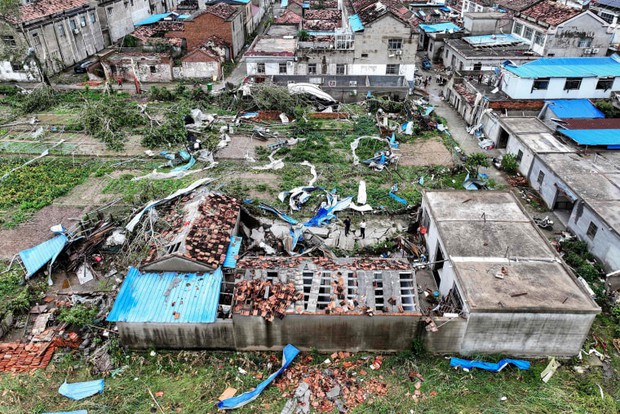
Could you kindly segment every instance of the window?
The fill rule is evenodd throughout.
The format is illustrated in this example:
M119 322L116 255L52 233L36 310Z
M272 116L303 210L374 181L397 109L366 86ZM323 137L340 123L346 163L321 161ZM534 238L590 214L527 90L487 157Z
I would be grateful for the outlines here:
M515 23L513 29L513 33L514 33L520 36L522 34L523 26L523 25L519 23Z
M595 239L594 238L598 230L598 226L597 226L592 222L590 222L586 235L591 239Z
M11 62L11 69L14 71L19 71L23 70L23 64L18 62Z
M603 12L599 12L599 17L600 17L605 21L608 23L613 24L613 21L615 17L615 15Z
M308 74L314 75L317 74L317 64L315 63L311 64L308 64Z
M516 155L516 160L519 164L521 162L523 155L523 154L522 150L518 150L517 157Z
M473 65L473 70L476 71L481 71L482 69L482 63L478 62Z
M108 14L111 15L113 11L113 7L108 7L107 10Z
M336 74L340 75L344 75L346 72L346 65L344 64L337 64L336 67Z
M386 75L397 75L399 72L399 64L388 64L386 67Z
M257 73L261 74L265 74L265 63L258 63L257 66Z
M279 63L279 74L287 74L287 64L285 63Z
M580 89L582 78L567 78L565 83L564 90L568 91L571 90L576 90Z
M388 49L391 50L397 50L402 49L402 39L388 39Z
M66 32L65 29L64 24L58 24L57 27L57 32L60 37L64 37L66 36Z
M362 53L361 56L361 58L368 58L368 54L366 53Z
M77 27L77 25L74 19L70 19L72 20L69 20L69 25L71 29L71 30L75 30Z
M33 33L32 35L33 43L35 46L39 46L41 45L41 41L38 35L38 33Z
M550 78L540 78L534 80L532 90L547 90L549 85Z
M537 183L541 185L542 185L545 176L544 172L540 171L539 172L537 179Z
M580 38L578 45L579 48L586 48L591 47L593 39L589 37L585 38Z
M93 13L90 13L90 19L91 23L95 23L96 21L96 15L93 11Z
M152 74L157 73L157 69L156 66L152 65L150 67L149 65L150 73Z
M530 27L525 27L523 37L528 40L531 40L534 32L532 28Z
M536 44L542 46L544 43L544 37L543 33L536 31L534 35L534 44Z
M12 46L16 46L17 44L15 39L14 36L6 35L2 37L3 43L7 46L11 47Z
M86 15L82 15L81 18L81 26L84 27L87 25L87 19Z
M612 86L614 81L614 78L602 78L598 80L596 87L597 90L602 90L606 91L610 89L611 89Z

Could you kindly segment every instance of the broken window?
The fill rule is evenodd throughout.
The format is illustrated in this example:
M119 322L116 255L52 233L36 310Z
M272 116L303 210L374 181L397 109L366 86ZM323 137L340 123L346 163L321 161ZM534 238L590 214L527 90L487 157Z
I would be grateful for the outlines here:
M564 90L567 91L572 90L576 90L580 89L582 78L567 78L565 83Z
M521 162L523 155L523 154L522 150L518 150L517 157L516 155L516 160L519 164Z
M344 64L337 64L336 67L336 74L340 75L344 75L346 72L346 65Z
M534 44L536 44L542 46L544 43L544 37L543 33L536 31L534 35Z
M361 56L361 58L368 58L368 54L366 53L362 53Z
M545 175L543 171L539 171L539 173L537 179L537 183L541 185L543 185L542 184L544 180Z
M528 40L531 40L533 35L534 31L531 27L525 27L523 37Z
M597 83L596 88L598 90L602 90L606 91L612 88L613 82L614 82L614 78L600 78Z
M478 62L473 65L473 70L476 71L481 71L482 69L482 63Z
M308 301L310 296L314 274L313 272L303 272L302 277L303 282L304 304L304 309L307 309L308 305Z
M387 64L386 67L386 75L397 75L399 72L399 64Z
M14 36L6 35L2 37L3 43L7 46L12 47L17 45L16 41Z
M108 14L111 15L113 11L113 7L108 7L107 10Z
M587 48L591 47L593 39L589 37L583 37L585 38L580 38L578 45L579 48Z
M285 63L279 63L279 74L287 74L287 64Z
M523 25L519 23L515 23L513 29L513 33L514 33L520 36L522 34L523 26Z
M311 63L313 64L308 64L308 74L311 75L317 74L317 64L315 63Z
M383 282L382 273L378 272L374 274L373 286L374 290L375 308L378 312L380 310L383 311L384 309L384 289Z
M590 222L586 235L591 239L595 239L594 238L598 230L598 226L596 225L592 222Z
M156 66L153 65L149 66L150 72L150 73L155 74L153 73L157 73L157 69Z
M414 298L415 295L414 280L411 273L400 273L400 289L402 306L405 311L415 311L415 307Z
M265 74L265 63L258 63L257 66L257 73L260 74Z
M317 303L317 309L325 309L329 304L331 300L332 293L331 278L331 274L327 273L321 273L321 281Z
M60 37L64 37L66 36L66 32L65 29L64 24L58 24L57 26L57 30L58 34Z
M538 78L540 79L535 79L533 83L532 90L547 90L549 85L550 78Z
M388 50L398 50L402 49L402 39L388 39Z

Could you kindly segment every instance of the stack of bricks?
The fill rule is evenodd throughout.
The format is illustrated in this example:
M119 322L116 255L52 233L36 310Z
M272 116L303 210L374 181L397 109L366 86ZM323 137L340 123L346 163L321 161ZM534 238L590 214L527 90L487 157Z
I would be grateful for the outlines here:
M46 368L50 362L54 354L55 349L55 345L49 342L45 343L21 343L15 342L13 343L0 343L0 372L27 372L35 369Z
M285 284L279 283L273 284L269 281L257 280L246 280L238 283L235 287L235 292L233 312L246 316L260 316L268 321L272 321L277 317L281 319L285 316L287 310L293 302L300 301L303 297L303 293L296 291L293 283Z
M224 195L214 194L209 194L199 208L200 216L195 220L189 233L186 239L186 245L187 253L189 257L215 267L221 265L224 261L233 229L235 228L240 208L240 204L238 200Z

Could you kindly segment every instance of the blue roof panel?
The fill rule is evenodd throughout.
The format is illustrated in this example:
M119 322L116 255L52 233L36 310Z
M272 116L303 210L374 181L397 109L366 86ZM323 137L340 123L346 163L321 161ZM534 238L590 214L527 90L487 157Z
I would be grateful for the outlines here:
M546 78L583 77L613 77L620 76L620 59L617 54L607 57L577 57L555 58L543 58L525 63L520 66L504 65L504 68L522 78Z
M213 323L216 318L222 279L222 273L219 268L212 273L199 274L182 274L170 272L164 273L148 273L142 274L138 269L131 267L120 289L112 309L106 320L113 322L140 322L163 323Z
M363 31L364 30L364 26L358 14L354 14L354 15L349 16L349 23L352 31L355 32Z
M429 24L419 24L420 28L427 33L448 32L457 32L461 30L460 27L450 22L443 22L445 23Z
M605 118L605 115L587 99L574 99L572 100L551 100L545 101L549 104L549 108L561 119L574 118L586 118L590 119L595 118Z
M235 268L237 264L237 259L241 246L243 238L235 236L231 236L229 245L225 260L224 259L223 267L228 268Z
M36 246L19 252L20 257L26 269L27 273L26 277L30 277L50 261L54 261L64 248L68 241L67 235L61 234Z
M580 145L605 146L611 146L620 145L620 129L607 129L585 130L568 130L560 129L559 132L575 141Z
M142 20L135 24L135 26L150 25L158 22L173 14L173 13L169 12L168 13L158 14L152 15Z
M281 8L286 8L288 5L288 0L281 0Z

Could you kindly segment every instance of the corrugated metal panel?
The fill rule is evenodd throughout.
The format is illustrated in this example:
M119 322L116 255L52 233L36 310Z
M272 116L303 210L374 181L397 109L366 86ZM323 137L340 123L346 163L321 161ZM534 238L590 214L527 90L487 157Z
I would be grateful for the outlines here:
M63 249L68 242L68 238L63 233L54 238L28 249L19 252L20 257L27 271L27 277L31 276L35 273L51 260L53 261Z
M241 237L231 236L229 245L225 260L224 259L223 267L228 268L235 268L237 264L237 257L239 253L243 239Z
M445 23L429 24L420 24L419 27L427 33L446 32L457 32L461 30L458 26L450 22Z
M281 8L286 8L288 5L288 0L281 0Z
M620 76L620 62L616 55L609 57L591 57L587 58L583 57L563 58L543 58L525 63L519 66L504 65L505 69L523 78L539 78L588 77L613 77Z
M222 273L219 268L211 274L207 273L200 275L196 274L162 273L150 273L142 274L135 268L131 267L122 285L113 307L107 319L113 322L189 323L213 323L216 318L222 279Z
M364 27L359 15L355 14L350 16L349 17L349 23L352 31L354 32L363 31Z
M559 132L575 141L580 145L609 146L620 145L620 129L594 130L567 130L559 129L558 132Z
M549 102L549 108L555 113L557 117L562 119L567 118L605 118L605 115L587 99L572 99L568 100L550 100L545 102Z
M169 13L158 14L152 15L142 20L135 24L135 26L147 25L156 23L173 14L169 12Z

